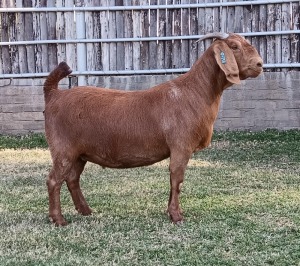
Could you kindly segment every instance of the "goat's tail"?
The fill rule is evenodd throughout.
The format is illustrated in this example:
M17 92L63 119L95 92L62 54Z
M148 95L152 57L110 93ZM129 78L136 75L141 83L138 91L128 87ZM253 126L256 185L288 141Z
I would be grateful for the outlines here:
M46 99L50 92L58 89L58 84L60 80L69 75L72 71L66 62L62 62L49 74L44 83L44 93L45 99Z

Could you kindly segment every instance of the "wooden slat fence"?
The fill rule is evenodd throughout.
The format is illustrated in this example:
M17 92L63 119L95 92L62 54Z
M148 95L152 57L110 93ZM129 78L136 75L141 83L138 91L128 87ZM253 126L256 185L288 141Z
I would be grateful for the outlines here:
M205 3L223 3L235 1L195 0L88 0L84 1L62 0L0 0L0 25L0 74L37 73L45 73L51 70L62 60L66 60L73 70L77 70L77 44L73 43L13 44L16 41L63 40L76 40L76 17L74 11L64 11L4 12L5 8L19 8L32 7L36 8L53 7L75 7L80 1L86 7L92 7L123 6L124 10L112 10L114 9L84 11L86 39L108 39L116 41L100 42L86 42L87 71L135 70L168 69L189 68L210 44L210 40L197 43L197 37L189 39L185 36L199 36L209 32L219 31L243 33L266 32L266 34L247 37L258 49L265 63L270 64L293 63L300 63L300 56L299 33L285 34L280 32L300 31L300 1L281 1L281 3L249 5L195 7L194 4ZM127 6L180 5L191 5L183 8L155 8L130 10ZM172 37L168 39L132 41L124 41L123 38L144 38L147 37ZM171 39L182 35L182 39ZM277 32L269 36L268 32ZM1 45L8 42L11 44Z

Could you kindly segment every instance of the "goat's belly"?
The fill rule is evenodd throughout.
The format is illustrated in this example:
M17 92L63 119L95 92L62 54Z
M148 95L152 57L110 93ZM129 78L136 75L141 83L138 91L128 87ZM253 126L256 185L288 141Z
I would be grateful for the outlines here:
M114 157L114 158L110 156L101 156L93 154L86 154L81 156L82 159L99 165L103 167L114 168L131 168L150 165L165 159L169 157L169 155L167 154L160 154L155 156L137 155L129 154L121 156Z

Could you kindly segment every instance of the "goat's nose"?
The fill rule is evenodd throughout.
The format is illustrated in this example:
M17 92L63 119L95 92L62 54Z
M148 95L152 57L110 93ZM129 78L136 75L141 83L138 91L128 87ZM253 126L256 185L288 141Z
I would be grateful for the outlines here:
M258 57L253 57L255 58L252 58L250 62L251 62L252 67L254 67L260 69L263 67L263 63L262 59Z
M260 59L258 63L257 61L257 67L260 67L260 69L263 65L262 59L261 61Z

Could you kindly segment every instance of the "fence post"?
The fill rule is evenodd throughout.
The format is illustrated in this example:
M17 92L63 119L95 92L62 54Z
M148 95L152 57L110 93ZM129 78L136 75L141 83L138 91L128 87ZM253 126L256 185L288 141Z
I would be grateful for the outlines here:
M87 70L87 57L86 44L84 43L78 43L77 46L77 69L80 73ZM76 14L76 35L78 40L81 40L86 38L85 33L86 35L85 22L85 15L84 11L77 11ZM84 86L87 84L85 75L80 75L79 73L78 80L78 86ZM82 0L76 0L76 7L80 7L84 5L84 1Z

